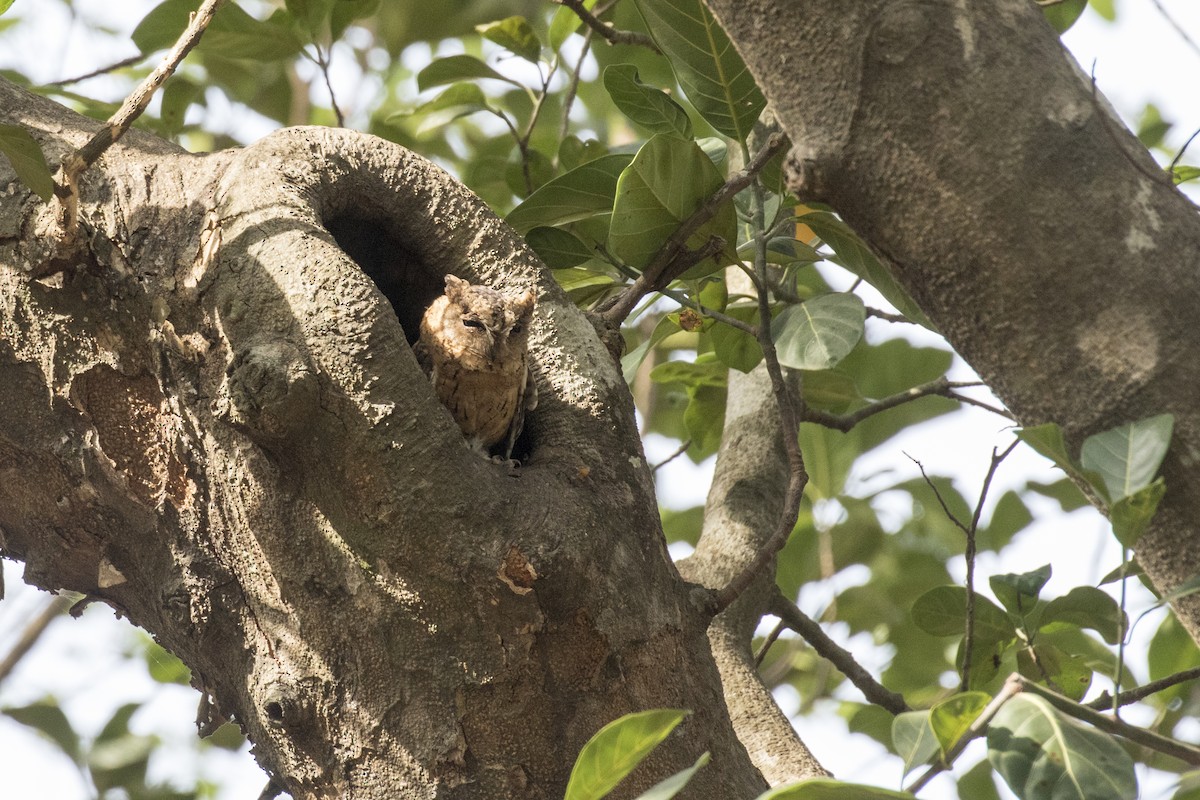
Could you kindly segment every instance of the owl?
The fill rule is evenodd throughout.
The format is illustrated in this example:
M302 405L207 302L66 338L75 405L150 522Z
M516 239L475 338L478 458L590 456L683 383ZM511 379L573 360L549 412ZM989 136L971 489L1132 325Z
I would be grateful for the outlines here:
M530 374L527 350L529 328L536 299L532 290L513 297L447 274L444 294L435 299L422 317L417 354L431 380L439 399L450 411L472 447L499 462L508 462L523 426L525 414L537 405L537 392Z

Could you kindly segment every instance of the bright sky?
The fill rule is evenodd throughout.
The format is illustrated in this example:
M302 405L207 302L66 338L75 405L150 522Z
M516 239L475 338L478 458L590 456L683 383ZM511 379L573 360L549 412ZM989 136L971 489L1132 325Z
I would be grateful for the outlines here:
M116 707L127 702L151 701L134 719L133 728L178 745L161 749L152 763L152 775L202 774L222 784L221 800L254 800L266 781L249 756L217 753L197 766L188 743L194 735L196 693L182 687L161 687L147 679L144 669L124 659L132 635L105 607L91 607L80 621L59 621L0 688L0 705L17 706L54 694L83 734L93 736ZM1063 38L1087 73L1094 67L1098 85L1125 118L1135 124L1146 102L1155 102L1166 119L1175 123L1167 142L1177 149L1200 125L1194 78L1200 63L1200 4L1192 0L1118 0L1119 24L1110 26L1090 12ZM1093 582L1120 558L1105 525L1093 513L1054 517L1046 504L1047 516L1026 532L1001 565L986 557L978 564L981 575L1029 570L1053 558L1056 572L1048 590L1057 594L1078 583ZM932 474L956 474L967 497L976 496L993 446L1005 447L1012 438L1002 421L979 410L959 412L934 427L903 436L863 466L863 475L882 469L910 470L904 451L920 459ZM68 22L58 5L19 0L9 14L45 14L36 37L25 27L20 35L0 34L0 67L16 65L45 81L83 73L128 53L97 55L86 44L85 26ZM3 796L28 800L79 800L92 796L74 768L52 746L0 716L0 771L4 776ZM798 721L801 733L826 766L842 778L898 787L899 767L873 743L830 734L841 726L829 713ZM7 653L16 636L46 597L21 583L19 565L4 563L7 597L0 605L0 654ZM660 490L665 503L682 508L703 501L695 487L706 486L712 465L697 467L680 458L660 472ZM130 7L150 8L147 2L113 4L104 0L76 0L74 5L84 20L104 19L118 28L131 29L142 13L130 13ZM1038 474L1044 481L1056 477L1041 458L1019 451L1002 467L993 496ZM812 587L800 601L809 613L818 613L831 595L833 587ZM677 444L653 437L646 445L652 463L671 453ZM882 666L878 654L867 642L848 642L870 668ZM1170 797L1170 783L1160 780L1142 789L1145 800ZM794 709L799 700L785 689L778 694L785 710ZM953 796L936 784L922 795L928 799ZM1156 8L1161 5L1191 38L1181 35ZM1199 142L1187 161L1200 164ZM1151 631L1156 623L1147 621L1142 630Z

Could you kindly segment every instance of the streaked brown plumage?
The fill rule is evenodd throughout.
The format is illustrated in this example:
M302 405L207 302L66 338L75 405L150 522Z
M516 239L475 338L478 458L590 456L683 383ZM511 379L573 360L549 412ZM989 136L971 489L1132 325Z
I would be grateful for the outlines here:
M529 372L527 348L528 330L535 304L535 295L530 290L514 297L447 274L444 293L429 306L421 321L418 354L429 375L439 398L451 412L471 445L483 452L507 460L522 429L526 412L536 407L536 390Z

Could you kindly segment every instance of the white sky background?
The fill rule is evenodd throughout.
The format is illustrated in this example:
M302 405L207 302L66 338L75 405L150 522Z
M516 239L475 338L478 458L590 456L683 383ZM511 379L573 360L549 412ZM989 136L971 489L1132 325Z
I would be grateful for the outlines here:
M114 709L125 702L150 702L134 719L134 731L159 735L169 744L152 762L152 776L201 775L221 782L220 800L254 800L266 781L248 754L209 753L201 765L192 757L196 693L182 687L162 687L149 679L141 665L125 658L133 633L104 606L90 608L80 621L58 621L0 688L0 705L17 706L54 694L83 735L95 735ZM1200 104L1195 90L1200 54L1157 12L1153 0L1118 0L1118 23L1111 26L1089 11L1063 39L1087 73L1094 67L1098 86L1132 126L1148 101L1158 105L1166 119L1176 123L1167 140L1176 149L1200 126ZM1094 583L1119 562L1119 551L1104 522L1095 513L1056 514L1051 501L1032 508L1039 520L1006 551L1002 564L989 554L979 558L977 584L985 587L988 574L1028 571L1052 560L1055 572L1046 592L1060 595L1076 584ZM930 474L954 475L969 501L977 495L993 447L1005 448L1012 437L1003 419L970 408L895 438L859 466L861 476L889 469L906 477L916 469L903 453L919 458ZM18 0L9 15L44 15L44 24L0 35L0 67L18 66L37 80L48 81L83 73L134 52L97 53L89 44L85 24L67 22L60 5ZM0 717L0 797L28 800L90 798L93 792L56 748L5 717ZM833 735L844 727L829 710L797 721L800 732L823 764L841 778L899 788L899 763L864 737ZM8 595L0 605L0 655L4 653L47 596L22 584L19 564L3 563ZM712 464L697 467L681 457L659 472L659 490L665 504L684 508L702 502ZM104 20L118 29L130 30L154 3L75 0L76 11L84 21ZM998 473L991 497L1028 480L1054 480L1055 471L1025 448L1018 448ZM1200 4L1193 0L1161 0L1161 5L1195 41L1200 41ZM861 637L849 640L835 625L832 632L876 673L884 664L876 647ZM818 615L835 590L831 585L807 587L800 603L811 615ZM650 462L669 456L678 443L653 436L645 445ZM1171 782L1160 779L1142 786L1145 800L1170 797ZM251 137L266 133L270 127L234 109L225 109L225 116L247 122ZM785 711L796 709L798 698L788 688L777 693ZM921 796L932 799L954 795L936 783ZM892 335L890 326L872 319L871 336ZM1200 139L1183 162L1200 163ZM1141 634L1151 634L1158 621L1147 619L1138 627ZM959 362L954 379L973 379L967 368ZM1141 598L1129 606L1134 617L1144 606ZM981 751L959 762L969 767ZM1188 733L1200 738L1200 726Z

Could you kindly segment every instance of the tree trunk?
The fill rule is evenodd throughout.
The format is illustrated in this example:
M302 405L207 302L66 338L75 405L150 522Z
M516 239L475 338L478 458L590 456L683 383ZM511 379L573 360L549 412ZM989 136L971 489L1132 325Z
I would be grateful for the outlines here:
M45 588L84 591L144 627L192 669L194 682L245 729L264 768L296 798L560 798L579 747L602 725L626 712L657 707L691 708L693 714L613 796L631 797L710 750L713 759L682 796L751 798L766 786L733 733L709 645L702 591L682 581L668 557L626 386L586 319L569 303L521 240L472 195L427 161L381 140L339 129L284 130L245 150L195 156L133 131L81 180L83 250L64 260L58 252L54 204L41 204L0 167L8 191L0 205L0 553L26 561L26 580ZM418 318L448 272L505 289L535 288L539 299L531 349L541 401L517 447L524 464L517 475L472 453L411 354ZM0 80L0 120L29 128L54 164L99 126Z
M866 239L952 344L1026 425L1059 422L1075 449L1090 434L1158 413L1174 413L1177 432L1163 469L1168 491L1152 528L1136 546L1136 557L1162 593L1200 573L1200 487L1192 472L1200 453L1200 358L1200 272L1200 216L1107 107L1064 49L1034 3L1022 0L975 4L945 0L805 0L705 0L737 46L792 140L792 185L803 197L827 201ZM1182 624L1200 641L1200 594L1176 603Z

